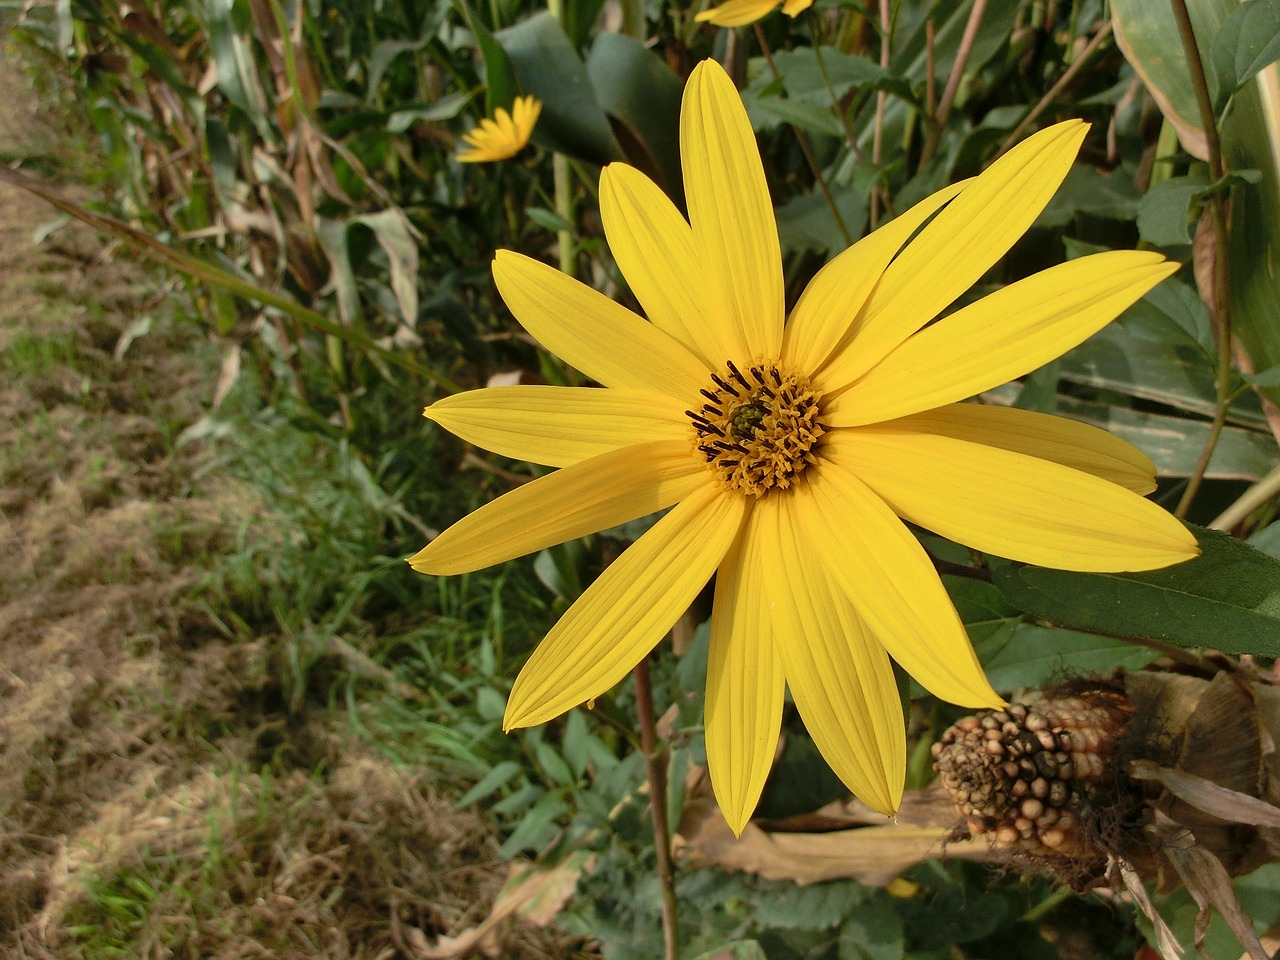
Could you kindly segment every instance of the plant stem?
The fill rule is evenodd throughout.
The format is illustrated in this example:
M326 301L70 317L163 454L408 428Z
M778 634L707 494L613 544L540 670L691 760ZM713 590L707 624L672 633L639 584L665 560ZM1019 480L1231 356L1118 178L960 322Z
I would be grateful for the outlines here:
M886 90L877 91L872 151L872 164L877 170L877 179L871 194L868 230L873 231L879 226L879 218L882 201L887 203L886 190L879 176L879 172L883 151L883 127L887 96ZM887 72L890 64L890 40L892 23L889 8L890 0L880 0L879 13L881 36L879 65Z
M1209 306L1217 348L1215 379L1216 408L1208 439L1174 513L1180 519L1185 517L1200 487L1225 421L1230 400L1231 358L1231 340L1229 302L1229 279L1227 241L1227 199L1220 188L1209 197L1209 215L1213 238L1213 266ZM1218 183L1225 174L1221 146L1206 75L1185 0L1169 0L1177 23L1206 141L1211 182Z
M996 154L997 158L1005 153L1017 143L1021 135L1058 96L1075 77L1107 38L1111 36L1113 29L1112 23L1109 19L1090 40L1086 46L1052 86L1019 123L1002 144Z
M634 670L641 748L646 759L657 868L661 887L665 960L678 960L679 952L677 933L677 907L666 804L666 762L665 749L658 747L652 693L646 658L641 660Z
M1243 521L1254 511L1258 509L1280 493L1280 464L1264 477L1245 491L1240 497L1208 525L1212 529L1228 531Z
M570 180L570 171L568 157L556 151L553 155L553 174L556 212L565 222L573 223L573 201ZM571 231L562 229L557 231L559 268L562 272L571 277L576 275L573 237Z
M800 147L831 212L836 226L846 246L852 245L852 239L819 166L804 131L794 124L790 124L796 135ZM774 63L763 31L757 21L753 26L765 60L774 78L779 79L780 75Z
M930 118L930 125L922 151L920 168L924 167L934 156L944 128L955 99L985 11L987 0L975 0L949 77L940 102L937 114Z

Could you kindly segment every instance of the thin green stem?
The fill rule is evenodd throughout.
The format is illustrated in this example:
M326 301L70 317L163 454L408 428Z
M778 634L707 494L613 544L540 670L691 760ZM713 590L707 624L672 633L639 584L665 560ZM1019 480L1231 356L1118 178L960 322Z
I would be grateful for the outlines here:
M569 159L557 151L553 156L553 173L556 213L567 223L573 223L573 199L570 178ZM559 266L561 271L570 276L575 276L576 270L573 235L569 229L562 229L557 232Z
M792 123L791 126L797 138L800 148L832 214L836 226L846 247L852 244L852 238L831 193L804 131ZM758 22L753 25L763 55L770 70L775 79L781 78L774 62L765 36Z
M1215 376L1216 409L1208 438L1174 513L1178 518L1185 518L1199 489L1226 419L1230 398L1232 369L1231 330L1229 306L1229 268L1227 243L1228 197L1219 189L1209 197L1209 218L1213 236L1210 312L1217 348ZM1185 0L1170 0L1184 50L1184 54L1196 99L1205 136L1211 182L1220 182L1225 171L1208 82Z
M658 746L652 691L646 659L642 659L634 670L641 747L646 760L657 867L661 889L665 960L679 960L679 945L677 931L677 906L666 801L667 785L667 760L664 748Z

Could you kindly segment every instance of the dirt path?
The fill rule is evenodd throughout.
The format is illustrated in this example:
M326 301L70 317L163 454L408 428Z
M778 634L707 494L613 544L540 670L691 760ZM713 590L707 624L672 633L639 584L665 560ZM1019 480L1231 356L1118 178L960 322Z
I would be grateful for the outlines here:
M407 956L405 937L420 929L428 942L482 920L507 872L486 824L438 799L426 775L398 769L347 733L341 714L301 724L281 712L278 682L268 668L271 639L228 639L202 604L208 572L235 544L242 517L265 508L232 482L198 477L208 454L178 438L204 413L217 370L218 352L151 274L73 223L48 232L54 214L39 201L0 185L0 566L0 917L0 957L381 958ZM30 105L38 101L23 75L0 53L0 156L35 158L58 144L64 164L67 139ZM528 927L505 939L504 957L561 957L562 939ZM280 763L280 741L307 744L296 763Z

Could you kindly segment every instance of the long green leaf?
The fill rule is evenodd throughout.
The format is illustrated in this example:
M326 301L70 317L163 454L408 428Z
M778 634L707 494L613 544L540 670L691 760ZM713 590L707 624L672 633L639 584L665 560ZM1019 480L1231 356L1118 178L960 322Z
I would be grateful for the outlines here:
M1201 557L1160 570L1140 573L1087 574L1009 563L994 565L995 583L1005 601L1023 611L1062 627L1124 637L1146 638L1188 647L1210 648L1229 653L1280 656L1280 562L1224 533L1193 527L1203 552Z
M348 343L371 355L417 375L450 392L459 392L462 388L450 380L398 352L388 351L363 334L218 266L170 246L112 217L94 212L62 196L28 175L0 166L0 181L25 190L45 200L57 208L103 233L124 240L153 260L191 278L226 290L235 295L277 309L313 329Z

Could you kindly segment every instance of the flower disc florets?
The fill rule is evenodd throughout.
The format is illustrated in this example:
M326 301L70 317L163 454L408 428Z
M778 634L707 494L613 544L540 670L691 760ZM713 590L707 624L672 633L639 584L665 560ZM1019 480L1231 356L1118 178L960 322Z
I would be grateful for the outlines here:
M701 391L706 401L698 411L686 411L693 425L693 445L724 487L757 497L774 488L786 489L815 457L814 450L825 429L820 421L819 397L805 376L779 367L774 361L757 360L742 371L730 360L720 373L712 375L712 387Z

